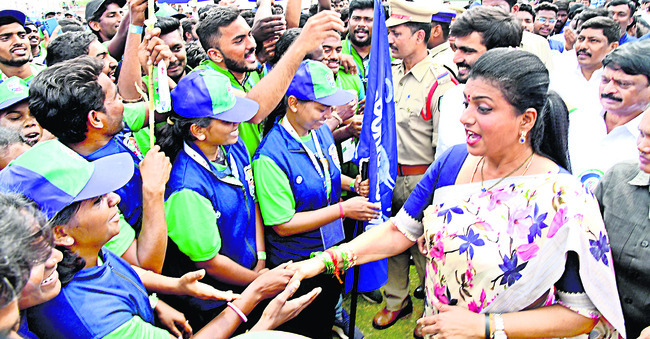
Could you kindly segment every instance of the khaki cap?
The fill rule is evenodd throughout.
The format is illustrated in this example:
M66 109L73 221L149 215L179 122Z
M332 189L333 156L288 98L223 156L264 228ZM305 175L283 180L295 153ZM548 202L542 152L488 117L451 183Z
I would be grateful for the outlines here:
M437 13L437 9L420 3L411 2L407 2L403 0L390 0L389 3L391 10L391 14L389 18L386 22L386 27L391 27L403 24L409 22L430 23L433 14Z

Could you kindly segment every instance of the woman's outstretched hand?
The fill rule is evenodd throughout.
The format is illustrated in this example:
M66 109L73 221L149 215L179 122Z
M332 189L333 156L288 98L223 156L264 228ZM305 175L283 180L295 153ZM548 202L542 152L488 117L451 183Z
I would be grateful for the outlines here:
M289 264L288 269L294 271L294 273L289 284L292 284L299 281L313 277L319 274L325 270L325 266L322 260L316 257L309 259Z
M294 281L287 285L284 291L279 294L273 299L271 301L265 309L261 318L250 331L270 330L275 328L296 316L314 300L319 295L322 290L320 287L316 288L304 295L289 301L288 299L294 294L300 285L300 281Z

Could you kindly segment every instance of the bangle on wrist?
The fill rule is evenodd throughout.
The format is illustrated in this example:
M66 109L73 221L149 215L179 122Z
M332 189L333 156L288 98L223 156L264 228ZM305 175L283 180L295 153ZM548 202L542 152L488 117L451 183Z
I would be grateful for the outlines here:
M343 208L341 203L339 202L338 204L340 212L340 218L343 219L344 217L344 213Z
M264 251L257 251L257 259L260 260L266 260L266 252Z
M485 315L485 339L490 339L491 335L490 326L490 315L491 314L487 313Z
M229 307L239 316L244 323L248 321L248 320L245 314L234 304L230 302L228 302L227 305Z
M351 192L357 193L356 192L355 187L356 179L357 178L353 179L350 183L350 188Z
M339 125L343 124L343 120L342 119L338 114L339 113L333 112L332 115L332 117L336 119L338 121L338 125Z
M140 36L143 32L143 26L141 26L130 24L129 27L129 33L140 34Z

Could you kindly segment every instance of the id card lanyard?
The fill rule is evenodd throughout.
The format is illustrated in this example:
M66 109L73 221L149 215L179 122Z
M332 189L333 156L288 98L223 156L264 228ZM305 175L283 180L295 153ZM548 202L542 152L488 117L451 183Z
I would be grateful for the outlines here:
M298 141L307 154L320 177L323 179L328 201L330 196L331 188L331 178L327 158L323 154L317 135L312 131L310 131L317 152L317 156L303 143L298 134L285 116L281 121L281 125L287 130L292 137Z
M220 178L216 175L206 159L200 155L191 147L186 143L184 143L184 150L191 158L205 169L214 175L220 180L233 185L243 187L243 185L239 179L239 174L237 166L231 154L227 164L230 169L232 174L232 177L227 176L223 178Z

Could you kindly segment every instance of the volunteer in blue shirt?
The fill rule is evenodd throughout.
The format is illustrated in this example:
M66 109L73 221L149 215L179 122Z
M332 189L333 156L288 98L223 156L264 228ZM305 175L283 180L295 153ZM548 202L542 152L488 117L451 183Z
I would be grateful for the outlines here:
M253 159L253 166L257 195L266 229L267 266L274 267L289 260L297 261L308 258L313 251L321 251L344 240L342 218L349 217L360 220L370 220L379 214L378 207L368 202L366 198L357 197L339 203L341 189L360 191L361 187L357 180L341 175L339 161L332 134L324 122L331 117L331 107L345 105L354 99L355 95L340 89L336 86L332 71L320 62L308 60L302 62L286 93L286 115L276 123L260 145ZM300 287L306 290L319 286L323 288L321 295L295 319L287 323L282 329L314 338L329 337L340 289L338 281L328 276L318 276L304 282ZM364 186L362 194L367 195L367 186Z
M253 100L235 97L227 77L214 70L206 69L193 72L182 78L171 93L173 111L159 138L163 151L174 160L166 194L165 209L169 236L171 240L163 269L164 275L179 276L197 268L204 268L207 272L206 282L220 289L241 291L258 276L265 265L263 225L255 197L253 178L249 154L238 132L238 125L255 115L260 106ZM168 302L187 315L195 327L201 327L225 307L224 301L208 301L185 297L175 297Z
M191 272L180 278L169 278L131 265L104 247L107 241L120 231L118 210L119 196L111 191L125 184L133 174L130 156L122 153L108 156L90 163L57 140L50 140L39 144L24 153L0 173L0 191L21 193L38 205L52 227L55 245L63 252L63 259L58 265L56 275L50 268L33 277L37 282L41 278L40 291L24 289L20 301L27 310L29 322L36 325L31 328L21 323L21 333L28 333L30 328L39 338L172 338L191 335L193 331L182 315L157 299L155 295L148 296L147 290L167 294L186 294L201 298L233 300L232 292L221 292L208 285L198 282L205 273L200 271ZM283 290L293 272L280 267L266 273L252 284L203 330L196 333L198 337L228 337L258 302ZM277 299L264 322L257 323L255 329L268 329L289 318L318 294L318 290L294 299L301 304L296 305L293 301L279 304ZM166 330L154 326L154 311L174 335ZM293 293L288 288L283 294L284 300ZM62 286L59 294L57 286ZM50 274L43 279L45 272Z

